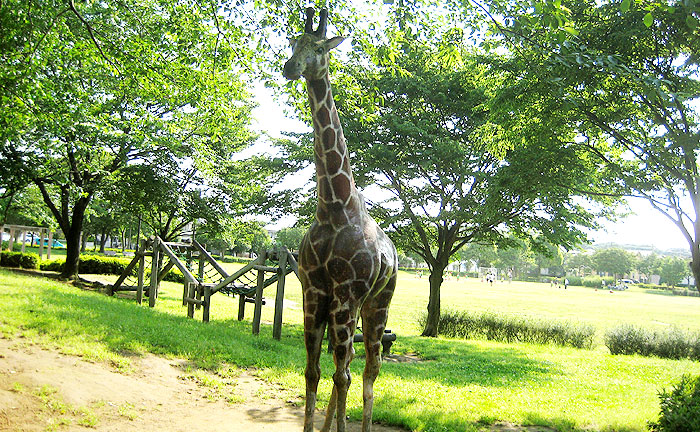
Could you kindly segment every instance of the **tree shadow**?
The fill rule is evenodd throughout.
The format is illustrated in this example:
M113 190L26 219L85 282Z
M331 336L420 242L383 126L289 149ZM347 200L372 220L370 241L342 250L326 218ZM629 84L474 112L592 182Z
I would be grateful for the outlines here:
M385 363L382 367L382 374L391 375L405 379L414 380L418 379L434 381L448 386L463 386L471 384L493 387L508 387L518 383L550 381L552 375L558 375L562 373L554 364L528 357L527 352L514 347L496 347L482 348L468 341L436 339L430 339L419 337L402 337L401 342L402 348L420 353L424 361L397 364L393 363Z

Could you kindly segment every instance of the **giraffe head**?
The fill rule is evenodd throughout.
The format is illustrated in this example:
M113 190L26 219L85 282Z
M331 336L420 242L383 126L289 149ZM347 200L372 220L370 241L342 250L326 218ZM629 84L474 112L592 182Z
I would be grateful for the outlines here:
M345 38L338 36L328 39L326 38L327 16L327 9L321 9L319 25L316 31L313 31L313 25L314 9L310 7L306 9L305 33L298 38L290 40L293 52L291 57L285 64L283 72L284 77L290 80L295 80L303 76L307 79L315 80L323 78L328 73L328 52L339 45Z

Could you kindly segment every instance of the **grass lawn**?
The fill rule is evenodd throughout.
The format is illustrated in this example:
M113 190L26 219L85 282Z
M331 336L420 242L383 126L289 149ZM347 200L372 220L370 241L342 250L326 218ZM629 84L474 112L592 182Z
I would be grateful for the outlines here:
M388 324L399 336L393 352L418 354L424 361L413 363L385 363L376 385L375 420L400 425L417 431L472 431L499 420L523 424L549 425L561 431L641 431L658 413L657 391L678 379L684 373L700 374L700 363L633 356L611 356L602 345L592 350L481 341L462 341L420 338L415 318L425 309L428 291L427 278L417 279L410 273L401 273ZM118 367L129 369L129 354L148 352L191 359L201 366L226 372L231 367L258 367L260 375L287 388L295 396L304 395L301 295L298 282L292 277L288 279L282 341L272 340L270 325L264 325L260 337L250 335L252 305L248 305L245 322L236 321L237 300L215 294L209 324L186 318L186 310L181 304L182 286L164 282L157 307L153 310L126 299L112 298L51 281L0 270L0 300L5 307L0 317L0 336L17 337L20 333L29 340L70 353L112 362ZM445 282L441 304L452 309L487 310L557 319L577 319L593 323L601 332L621 321L659 328L672 325L700 330L700 298L666 296L643 291L605 292L574 286L565 291L542 284L521 283L486 285L474 279ZM349 415L360 418L362 358L352 363L354 382L349 393ZM322 355L323 381L319 392L324 405L330 393L331 355ZM272 322L274 292L270 291L262 322Z

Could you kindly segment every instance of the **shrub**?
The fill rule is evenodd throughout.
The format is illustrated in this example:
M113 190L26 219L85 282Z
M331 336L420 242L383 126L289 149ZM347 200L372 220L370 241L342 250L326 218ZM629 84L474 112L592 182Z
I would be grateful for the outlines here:
M0 266L20 268L31 269L38 269L39 257L36 253L28 253L4 251L0 253Z
M547 321L521 317L496 314L492 312L474 313L463 311L446 311L441 314L438 326L438 333L447 337L470 339L483 339L507 342L522 342L538 344L551 344L581 348L592 348L596 328L587 324L562 321ZM428 316L424 314L419 317L419 324L423 327Z
M622 354L628 355L637 354L644 356L657 356L663 358L677 359L686 358L694 360L700 360L700 334L689 334L675 328L665 332L659 332L629 325L622 325L608 331L605 336L605 344L613 355Z
M663 390L659 392L660 404L661 409L658 422L649 423L650 430L656 432L687 432L700 431L700 376L694 378L690 376L684 375L679 383L673 386L670 391Z
M79 267L79 272L85 274L122 274L132 259L98 256L84 256L80 258Z
M569 281L569 285L574 286L584 286L583 283L583 278L579 276L568 276L567 278Z
M60 258L56 258L56 259L45 261L42 260L39 266L40 270L44 271L61 272L65 263L65 259Z
M602 281L605 281L606 287L613 285L615 281L613 277L602 277L595 275L597 276L587 276L582 279L582 286L596 288L602 288Z
M107 257L99 255L81 255L79 265L79 272L82 274L104 274L121 275L125 270L131 260L127 258ZM54 260L41 262L40 269L46 271L61 272L65 263L65 259L58 258ZM170 272L164 277L164 280L179 283L184 283L184 277L178 268L172 268ZM150 266L145 270L145 278L150 278ZM131 276L135 276L137 272L137 266L131 272Z

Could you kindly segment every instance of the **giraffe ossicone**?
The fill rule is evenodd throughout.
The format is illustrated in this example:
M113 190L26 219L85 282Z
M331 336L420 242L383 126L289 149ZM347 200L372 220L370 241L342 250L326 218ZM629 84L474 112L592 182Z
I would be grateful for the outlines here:
M363 374L363 409L362 432L370 432L373 401L373 384L379 372L381 360L381 342L388 315L388 308L396 285L397 269L397 252L391 241L367 212L364 200L356 186L352 173L348 150L332 94L328 73L328 52L339 45L345 38L339 37L326 38L327 10L321 9L318 29L313 31L314 8L306 8L305 33L291 41L293 53L284 66L283 75L290 81L305 77L313 121L314 137L314 156L316 168L318 201L315 219L302 241L299 256L299 273L303 290L304 335L307 358L305 374L306 381L305 432L312 432L320 369L319 363L324 335L327 325L336 369L333 375L334 386L322 430L328 431L335 415L338 432L344 432L347 394L351 379L349 365L354 355L353 336L359 315L362 319L362 328L366 354L365 368Z

